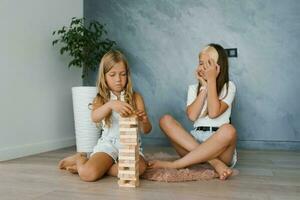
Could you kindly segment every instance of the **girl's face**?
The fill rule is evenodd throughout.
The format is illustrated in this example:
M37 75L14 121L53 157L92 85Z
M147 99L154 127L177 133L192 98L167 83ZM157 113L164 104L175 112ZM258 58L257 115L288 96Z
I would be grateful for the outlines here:
M118 62L105 74L105 78L108 86L111 91L116 93L120 93L125 88L127 81L127 72L125 64L122 62Z
M199 62L197 67L197 71L198 71L200 76L206 80L207 80L204 74L206 73L204 73L206 69L204 63L206 63L206 66L209 65L209 60L212 59L217 63L218 57L218 56L217 52L209 51L211 52L204 51L202 52L201 53L199 57Z
M204 66L204 62L208 62L209 58L210 58L208 54L206 53L201 53L199 57L199 62L197 68L197 70L200 76L206 80L206 77L204 75L205 70L206 70Z

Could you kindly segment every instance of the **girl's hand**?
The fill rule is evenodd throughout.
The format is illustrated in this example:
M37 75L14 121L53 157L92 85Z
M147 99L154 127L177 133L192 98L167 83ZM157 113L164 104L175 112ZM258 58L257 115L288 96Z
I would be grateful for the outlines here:
M206 79L205 75L205 71L199 67L197 67L196 72L196 76L197 80L201 83L201 86L206 87L207 85L207 81L204 79Z
M207 80L211 80L213 79L215 80L218 76L220 72L220 66L212 59L210 59L204 62L204 64L206 69L205 71L205 75L207 78Z
M139 111L136 111L136 114L138 118L138 121L140 121L144 123L147 123L148 121L148 117L145 111L141 110L137 110Z
M116 112L118 112L121 116L122 117L126 117L132 114L133 114L134 110L131 105L125 102L124 102L117 100L113 100L109 102L110 104L111 109L115 111Z

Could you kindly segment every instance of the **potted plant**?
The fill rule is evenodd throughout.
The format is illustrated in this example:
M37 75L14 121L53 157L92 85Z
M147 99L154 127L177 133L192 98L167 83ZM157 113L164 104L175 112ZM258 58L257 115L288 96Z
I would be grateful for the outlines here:
M75 87L72 88L72 93L74 117L75 124L76 146L78 152L92 152L93 148L97 141L100 133L97 129L95 125L91 120L90 113L91 112L88 106L96 95L96 90L95 83L92 84L88 82L88 76L90 72L95 72L103 55L113 47L116 43L113 41L106 38L107 32L104 25L101 24L97 21L91 21L86 23L84 18L77 18L73 17L69 26L68 27L64 26L59 30L53 31L52 35L57 37L53 40L52 45L61 44L59 51L61 55L66 53L72 58L68 65L69 69L72 66L82 68L82 78L85 86ZM92 86L86 86L88 85L94 85Z

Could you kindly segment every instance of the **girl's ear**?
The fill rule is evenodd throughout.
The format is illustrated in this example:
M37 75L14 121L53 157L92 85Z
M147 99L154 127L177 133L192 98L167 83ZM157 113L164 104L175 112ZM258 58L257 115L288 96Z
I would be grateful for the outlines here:
M219 65L216 63L217 74L221 73L220 72L220 65Z

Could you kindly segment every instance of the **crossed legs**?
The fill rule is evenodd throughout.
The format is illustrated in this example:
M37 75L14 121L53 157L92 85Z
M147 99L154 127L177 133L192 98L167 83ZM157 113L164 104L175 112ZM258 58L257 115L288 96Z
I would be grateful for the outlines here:
M83 181L89 181L87 182L95 181L102 178L105 174L107 174L113 176L117 176L118 174L118 165L114 163L113 159L107 154L103 152L99 152L94 154L88 159L85 153L77 153L74 155L65 158L59 162L59 168L61 169L65 169L72 173L77 174L78 172L78 174ZM140 155L139 162L139 171L141 176L144 172L146 168L146 163L143 157L141 156Z
M232 170L226 165L230 165L232 158L236 145L236 133L235 129L232 125L228 124L221 126L215 134L214 134L204 142L200 144L170 115L166 115L161 118L160 122L160 126L163 131L170 140L176 151L181 157L181 158L172 162L162 161L157 160L149 162L149 168L182 168L198 163L208 162L212 165L219 175L220 179L225 179L232 174Z

